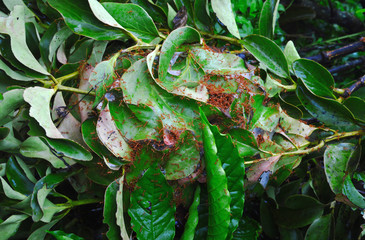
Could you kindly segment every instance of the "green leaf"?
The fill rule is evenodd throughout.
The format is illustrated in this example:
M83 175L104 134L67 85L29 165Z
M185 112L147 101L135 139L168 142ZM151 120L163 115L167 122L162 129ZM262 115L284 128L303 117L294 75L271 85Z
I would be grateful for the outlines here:
M101 4L106 10L115 20L118 24L141 40L146 43L151 43L157 38L159 38L160 34L157 29L153 21L153 20L143 8L137 5L133 4L117 3L106 2Z
M120 85L123 91L123 95L124 101L133 112L137 118L145 124L150 118L161 119L162 126L166 131L163 132L167 138L167 130L178 136L178 132L182 132L187 129L196 133L196 135L200 135L200 129L196 120L198 116L197 112L198 110L196 102L188 99L182 99L166 92L154 83L153 80L149 74L145 59L141 59L133 64L123 75L121 79ZM126 133L122 131L122 135L126 135Z
M0 69L4 71L6 75L13 79L21 81L31 81L35 79L25 76L22 72L16 71L15 71L12 69L6 64L1 60L0 61Z
M231 135L225 134L221 134L216 126L209 124L208 120L204 118L204 123L208 125L212 134L213 134L216 148L217 150L216 157L220 160L227 179L227 184L231 199L230 204L230 222L227 235L227 239L231 239L231 236L238 226L238 225L243 213L244 201L244 183L245 171L244 160L239 155L238 149L236 147L233 143Z
M37 60L33 55L29 49L26 42L26 37L24 7L20 5L16 5L11 13L8 18L0 18L0 32L10 35L11 45L11 49L16 59L27 67L45 75L50 75Z
M354 118L351 112L345 106L338 102L334 100L321 98L316 96L312 94L305 88L299 85L296 92L299 99L307 111L315 118L322 122L327 126L337 130L344 131L352 131L360 128L354 123Z
M218 151L214 136L209 125L210 125L203 112L201 110L201 115L203 127L203 141L205 156L205 160L207 176L207 182L209 198L209 210L208 233L207 239L225 239L230 231L230 217L231 207L230 209L231 197L228 188L228 182L226 174L222 166L222 163L218 155Z
M336 194L341 193L343 188L344 182L346 175L351 174L352 170L353 172L359 160L359 154L360 148L354 144L350 143L336 143L334 144L328 145L324 153L324 164L327 180L332 190Z
M200 153L198 144L190 131L186 131L180 135L179 143L178 141L176 151L173 150L170 154L170 157L167 161L165 168L166 173L165 174L167 180L175 180L187 177L193 173L197 167L200 160Z
M0 115L0 122L5 125L4 118L6 117L13 111L17 109L25 103L23 97L24 89L14 89L9 91L8 91L3 94L3 98L0 102L0 110L1 108Z
M119 239L120 237L120 232L119 228L116 223L116 215L117 207L116 200L117 194L119 187L119 183L116 181L112 181L105 191L104 202L104 207L103 216L104 218L103 223L107 224L109 227L109 229L106 235L109 239Z
M280 226L291 229L303 227L308 225L312 223L316 219L322 216L324 206L320 202L313 198L309 196L303 195L291 195L286 201L284 206L278 209L274 209L274 216L276 223Z
M277 15L279 3L281 1L275 0L266 0L263 5L260 16L259 20L259 24L260 34L268 38L272 39L274 35L275 28Z
M57 239L55 240L84 240L84 238L78 236L73 233L64 233L66 232L59 230L55 230L57 231L46 231L54 237Z
M131 205L128 211L131 218L132 228L136 233L138 239L142 240L146 239L147 240L151 239L162 240L173 239L175 234L175 220L174 216L176 209L175 203L173 201L173 190L168 184L157 165L153 165L147 170L143 176L137 183L135 189L131 194Z
M297 77L300 78L308 90L316 96L330 98L335 99L332 89L334 86L334 81L332 75L322 66L318 63L314 61L306 59L297 59L293 64L293 68Z
M101 144L100 140L98 138L96 130L96 123L97 125L96 119L89 118L82 123L81 129L84 141L93 152L106 161L111 163L115 165L120 165L122 164L121 160L120 160L111 153L105 146Z
M352 112L356 120L364 122L365 120L365 101L362 99L358 97L353 97L351 96L345 100L343 104Z
M289 40L285 46L284 51L285 58L286 56L287 61L292 68L292 66L294 61L295 61L301 58L300 57L294 45L293 41Z
M22 222L23 221L28 218L28 215L22 214L18 215L13 215L8 218L0 224L1 239L5 239L4 240L8 239L17 233L17 231L19 227Z
M198 185L195 191L192 204L190 206L189 211L189 215L187 221L186 220L184 231L182 236L181 236L180 240L187 240L194 239L195 231L196 227L198 223L198 206L200 203L200 185Z
M232 240L240 240L244 239L249 240L257 240L262 230L262 228L258 222L251 218L247 217L242 217L240 220L239 225L236 231L234 232Z
M211 19L209 15L208 1L206 0L197 0L195 1L194 2L194 22L198 28L202 30L209 31L209 27L210 27L212 23Z
M54 220L51 222L46 224L41 227L40 227L31 233L27 239L28 240L37 240L44 239L46 235L48 230L50 229L57 223L61 220L61 218L57 218L59 219Z
M53 154L50 149L50 148L47 144L42 141L40 137L28 137L22 144L20 150L20 152L23 156L31 158L41 158L51 163L53 167L58 168L65 168L66 166L64 162ZM71 165L75 163L68 157L63 157L63 158L67 163Z
M271 40L265 37L258 35L249 35L241 40L241 42L246 49L258 60L259 60L262 65L267 68L272 72L277 75L284 78L290 78L289 67L285 56L279 46Z
M42 141L51 147L56 151L58 155L63 156L64 156L77 160L84 161L88 161L92 159L93 158L90 152L88 151L79 144L76 142L69 139L51 139L43 137L41 137Z
M240 157L251 157L258 153L259 153L257 143L255 138L253 134L249 131L244 129L238 128L234 128L229 131L230 136L231 135L233 143L235 144L238 150Z
M232 9L231 1L229 0L212 0L211 2L213 10L219 19L227 28L232 35L239 39L240 39L240 35L237 26L235 19L235 16Z
M351 177L350 175L346 175L343 185L342 192L351 202L360 208L363 209L365 208L365 199L363 195L359 193L359 192L355 187L351 179Z
M42 128L46 131L46 135L51 138L63 138L62 134L59 131L54 124L51 118L50 111L50 102L52 97L55 92L55 89L49 89L36 86L37 87L30 87L25 90L23 96L25 101L30 104L30 108L29 115L36 119Z
M96 91L96 95L93 107L94 108L98 105L104 96L108 88L109 89L113 83L116 76L114 70L117 58L118 58L119 54L116 54L108 60L98 63L94 69L91 73L88 81L93 87Z
M252 98L253 103L252 104L253 111L254 113L250 122L250 127L249 129L251 130L257 127L270 132L274 130L278 124L279 123L280 115L279 111L277 106L273 105L264 106L266 105L264 105L265 97L266 96L260 95L254 95Z
M327 214L327 215L322 216L319 218L313 221L313 222L308 229L306 233L305 240L311 240L324 239L328 239L330 238L331 220L332 217L331 214Z
M90 66L95 66L102 61L104 54L108 44L108 41L95 41L94 44L92 52L88 60L88 64L92 65Z
M158 78L156 82L159 86L168 91L176 94L190 97L202 101L207 101L208 96L205 87L199 85L199 81L203 76L203 74L198 66L195 66L192 58L188 56L185 60L182 67L178 66L180 64L174 64L182 53L176 52L178 47L184 44L195 42L201 42L201 36L196 30L190 27L181 27L171 32L162 45L159 63ZM176 65L178 69L173 69Z
M10 157L6 164L6 174L8 181L13 189L16 191L28 196L29 195L33 192L34 184L32 181L30 181L26 174L14 157Z
M67 26L64 26L64 27L60 29L55 33L48 46L49 48L48 60L51 62L52 62L57 50L66 40L66 39L70 37L73 33Z
M126 38L125 33L121 30L106 26L97 19L93 14L90 8L87 0L74 1L70 0L47 0L50 5L54 8L61 13L68 27L74 32L78 34L86 36L98 40L113 40L122 38Z
M24 200L26 197L27 196L14 190L11 187L1 176L0 178L1 182L4 193L8 198L18 200Z

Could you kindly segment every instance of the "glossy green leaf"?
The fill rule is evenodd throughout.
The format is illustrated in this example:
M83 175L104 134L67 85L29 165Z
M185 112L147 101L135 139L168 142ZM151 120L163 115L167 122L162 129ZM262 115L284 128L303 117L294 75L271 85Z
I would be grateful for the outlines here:
M266 0L263 5L260 16L259 23L260 35L262 35L266 37L271 39L273 38L275 29L277 14L279 3L281 1L275 0Z
M161 24L159 25L167 26L166 23L166 17L165 13L162 8L161 8L153 3L153 2L142 0L131 0L131 3L133 3L143 8L148 14L148 15L152 17L156 24Z
M235 19L235 16L232 9L231 1L229 0L212 0L211 2L213 10L219 19L227 28L232 35L239 39L240 39L240 35L238 29Z
M274 216L276 223L280 226L291 229L302 227L306 226L310 224L316 219L322 216L324 206L318 201L314 198L304 195L291 195L286 201L284 206L278 209L274 209Z
M228 188L228 182L226 174L222 166L222 161L218 155L218 150L214 136L208 121L201 111L201 115L203 128L203 141L205 156L205 160L207 176L207 182L209 198L209 210L208 233L207 239L225 239L230 231L230 217L231 207L230 209L231 197Z
M248 240L257 240L262 230L262 228L258 222L251 218L247 217L242 217L239 222L239 225L236 231L234 232L233 237L232 239L235 240L247 239Z
M59 131L54 124L51 118L49 107L50 107L50 102L52 97L56 90L39 87L30 87L25 90L23 96L25 101L31 105L29 115L36 119L42 128L46 131L46 135L51 138L63 138L62 134Z
M331 218L332 218L331 214L327 214L327 215L322 216L319 218L313 221L313 222L308 229L306 233L305 240L310 240L325 239L329 239L330 235L331 223Z
M24 89L14 89L9 91L8 91L3 94L3 98L0 102L0 110L1 108L0 115L0 121L3 125L6 122L3 122L4 118L8 116L11 112L17 109L22 105L25 103L23 97Z
M20 5L16 5L11 13L8 18L0 18L0 32L10 35L11 45L11 49L16 59L29 68L34 70L45 75L50 75L37 60L33 55L29 49L26 42L24 7Z
M357 206L362 209L365 208L365 199L363 195L359 193L359 192L355 187L351 179L351 177L350 175L346 175L343 185L342 192L351 202Z
M3 190L3 191L6 196L7 197L11 199L20 200L24 200L26 197L27 196L14 190L11 187L1 176L0 178L1 182Z
M286 58L288 63L289 63L289 66L292 66L294 61L295 61L301 58L300 57L297 51L297 50L294 45L293 41L289 40L285 46L284 50L284 54Z
M365 101L362 99L358 97L353 97L351 96L344 101L344 105L351 111L357 121L358 120L364 122L365 120Z
M277 75L284 78L289 78L290 76L288 63L282 51L278 45L269 39L265 37L258 35L249 35L241 40L241 42L246 49L257 59L258 59L263 66L267 68L272 72Z
M66 167L65 163L51 152L50 148L47 144L42 141L40 137L28 137L22 144L20 150L20 152L23 156L33 158L41 158L51 163L53 167L58 168L62 168ZM67 163L71 165L75 162L71 160L71 159L67 157L63 157L63 158L66 162Z
M137 183L134 190L131 194L131 206L128 211L131 218L132 228L136 233L138 239L142 240L146 239L147 240L151 239L162 240L173 239L175 234L175 220L174 216L176 209L175 203L172 201L173 193L172 189L168 184L157 165L153 165L146 171L141 179Z
M153 20L143 8L137 5L133 4L111 3L112 2L106 3L102 3L102 5L106 10L115 20L118 24L144 42L150 43L160 36L158 31L153 21Z
M26 175L24 171L16 160L15 157L10 157L7 162L6 165L6 175L9 183L14 190L28 196L28 195L32 193L34 185L34 184Z
M327 126L337 130L344 131L352 131L360 128L354 123L354 118L351 112L345 106L338 102L334 100L321 98L313 95L305 88L301 86L298 86L297 91L297 95L299 99L308 112L315 118L322 122Z
M343 188L345 177L354 170L359 160L359 153L360 149L355 144L349 143L337 143L328 145L324 153L324 164L327 180L332 190L336 194L341 193Z
M103 216L104 218L103 223L107 224L109 228L108 233L107 231L106 236L110 239L119 239L120 237L120 230L117 224L116 223L116 215L117 207L116 200L117 194L119 187L118 181L114 181L110 183L105 192L104 201L104 207Z
M244 201L244 185L245 171L244 160L239 155L238 149L234 144L230 135L226 134L221 134L216 126L212 125L205 118L204 123L208 125L214 137L215 145L217 150L216 157L220 160L227 179L227 184L231 199L230 204L230 222L227 235L227 238L230 239L233 233L237 229L238 225L243 213Z
M73 233L67 233L63 231L59 230L55 230L57 231L46 231L50 234L57 240L84 240L84 238L80 237Z
M201 190L199 184L196 189L194 194L193 201L189 208L189 215L187 221L186 221L184 230L183 234L180 239L181 240L186 240L193 239L195 234L195 230L198 223L198 206L200 203L200 194Z
M19 227L22 222L23 221L29 217L30 216L23 214L19 214L21 215L13 215L9 217L4 221L1 223L0 224L1 239L7 240L8 239L17 233L17 231Z
M334 86L334 81L332 76L323 66L316 62L311 60L305 59L297 59L293 64L293 68L297 77L300 78L308 90L315 95L321 97L331 98L335 99L332 89Z
M53 148L59 155L68 157L77 160L84 161L88 161L92 159L92 157L91 153L84 148L79 144L76 142L69 139L51 139L43 137L41 137L41 138L45 144L46 143L48 146Z
M113 40L122 38L126 38L125 34L122 30L113 28L105 25L96 18L93 14L90 8L87 0L74 1L70 0L47 0L50 5L54 8L61 13L68 27L74 32L78 34L90 37L97 40Z

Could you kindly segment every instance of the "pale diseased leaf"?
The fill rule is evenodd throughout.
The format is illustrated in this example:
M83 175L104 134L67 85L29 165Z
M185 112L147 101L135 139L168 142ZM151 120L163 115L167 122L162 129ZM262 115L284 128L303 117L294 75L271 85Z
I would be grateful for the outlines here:
M8 18L0 17L0 32L10 35L11 44L11 48L14 55L17 60L29 68L36 71L46 75L50 75L39 63L35 58L29 49L26 43L25 21L24 18L24 7L20 5L16 5L11 13Z
M111 152L117 157L122 158L125 160L130 161L131 159L131 155L132 150L119 132L114 123L111 116L108 108L103 109L101 112L97 123L96 130L100 140L109 150ZM115 166L114 164L108 163L108 167L116 170L120 168L120 166Z
M29 115L36 119L42 128L46 131L46 135L50 138L64 138L54 124L51 118L50 111L50 101L52 97L55 92L56 91L52 89L48 89L40 87L30 87L25 90L23 95L26 102L30 104L30 108Z
M119 189L116 194L116 201L117 209L115 213L116 217L116 223L120 228L120 235L123 240L128 240L130 239L128 235L124 219L124 212L123 195L124 175L118 180Z
M235 19L235 16L232 9L233 9L230 0L212 0L211 2L213 10L216 14L219 19L227 28L232 35L239 39L240 39L240 35L237 26Z

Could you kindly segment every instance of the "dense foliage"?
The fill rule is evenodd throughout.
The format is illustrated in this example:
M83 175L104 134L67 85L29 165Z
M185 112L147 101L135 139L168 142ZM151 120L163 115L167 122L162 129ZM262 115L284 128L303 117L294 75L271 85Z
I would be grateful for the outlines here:
M365 121L365 91L359 88L365 84L364 71L358 66L364 63L364 38L356 43L360 46L349 55L336 59L327 52L358 40L363 32L364 11L358 1L303 1L175 0L116 0L112 1L82 0L3 0L0 5L0 239L164 239L360 239L363 235L365 202L363 184L365 180L363 144ZM317 9L332 11L331 22L318 17ZM333 66L351 62L346 71L333 70ZM341 25L344 20L353 21L349 28ZM310 56L316 61L304 58Z

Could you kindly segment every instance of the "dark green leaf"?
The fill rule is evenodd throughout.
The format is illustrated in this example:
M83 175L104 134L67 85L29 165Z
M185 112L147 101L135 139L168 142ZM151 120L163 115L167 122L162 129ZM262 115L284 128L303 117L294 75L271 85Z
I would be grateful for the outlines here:
M242 217L239 222L239 225L236 231L234 232L232 240L241 240L243 239L248 240L257 240L262 230L262 228L258 222L253 219L249 217Z
M174 203L172 198L173 194L172 188L168 184L157 165L153 165L147 170L143 176L137 183L135 189L131 194L131 206L128 211L131 218L132 228L137 234L138 239L143 240L148 240L152 239L161 240L173 239L175 234L175 221L174 216L176 209L175 203Z
M266 0L263 5L260 16L259 23L260 35L262 35L268 38L272 39L274 35L274 33L276 22L277 14L279 3L281 1L275 0Z
M61 13L68 27L75 33L93 38L97 40L113 40L122 38L126 38L126 36L122 30L106 26L95 17L92 12L90 8L87 0L74 1L70 0L48 0L49 4L54 8Z
M332 89L334 86L334 81L332 75L323 66L318 63L311 60L305 59L297 59L293 64L293 68L297 77L300 78L308 90L316 96L330 98L335 99Z
M344 105L349 109L357 120L364 122L365 120L365 101L362 99L358 97L349 97L344 101Z
M306 233L305 240L315 240L322 239L324 240L329 239L330 235L331 223L331 218L332 218L331 214L327 214L327 215L322 216L314 221L313 222L308 229Z
M230 206L231 200L230 192L228 190L228 182L226 174L222 166L222 163L218 155L218 150L213 132L209 126L210 125L203 112L201 110L201 114L203 129L203 141L205 156L205 160L207 176L207 182L209 198L209 211L208 234L208 239L212 238L225 239L230 231L230 214L231 210Z
M219 19L227 28L232 35L239 39L240 39L240 35L237 26L235 19L235 16L232 9L231 1L229 0L212 0L211 3L213 11L214 11Z
M59 230L55 230L57 231L46 231L54 237L57 239L55 240L84 240L84 238L78 236L72 233L64 233L66 232Z
M31 181L29 179L26 175L24 171L20 166L16 160L15 157L10 157L6 165L6 174L8 181L14 190L21 193L25 195L30 195L33 191L34 183Z
M107 188L105 192L104 203L104 210L103 214L104 218L103 223L107 224L109 226L109 230L106 234L109 240L110 239L119 239L120 237L120 230L117 224L116 223L116 217L117 207L116 200L117 194L119 187L119 185L117 181L113 181Z
M282 51L279 46L269 39L265 37L258 35L250 35L240 40L246 49L250 52L259 60L261 64L267 68L272 72L281 77L290 78L289 67L286 59Z
M337 130L344 131L352 131L360 128L355 125L353 116L351 112L345 106L338 102L334 100L321 98L313 95L305 88L301 86L298 86L297 91L297 95L303 105L310 114L315 118L322 122L327 126Z
M361 195L355 187L351 179L350 175L347 175L344 180L342 191L343 194L354 204L360 208L363 209L365 208L365 199L363 195Z

